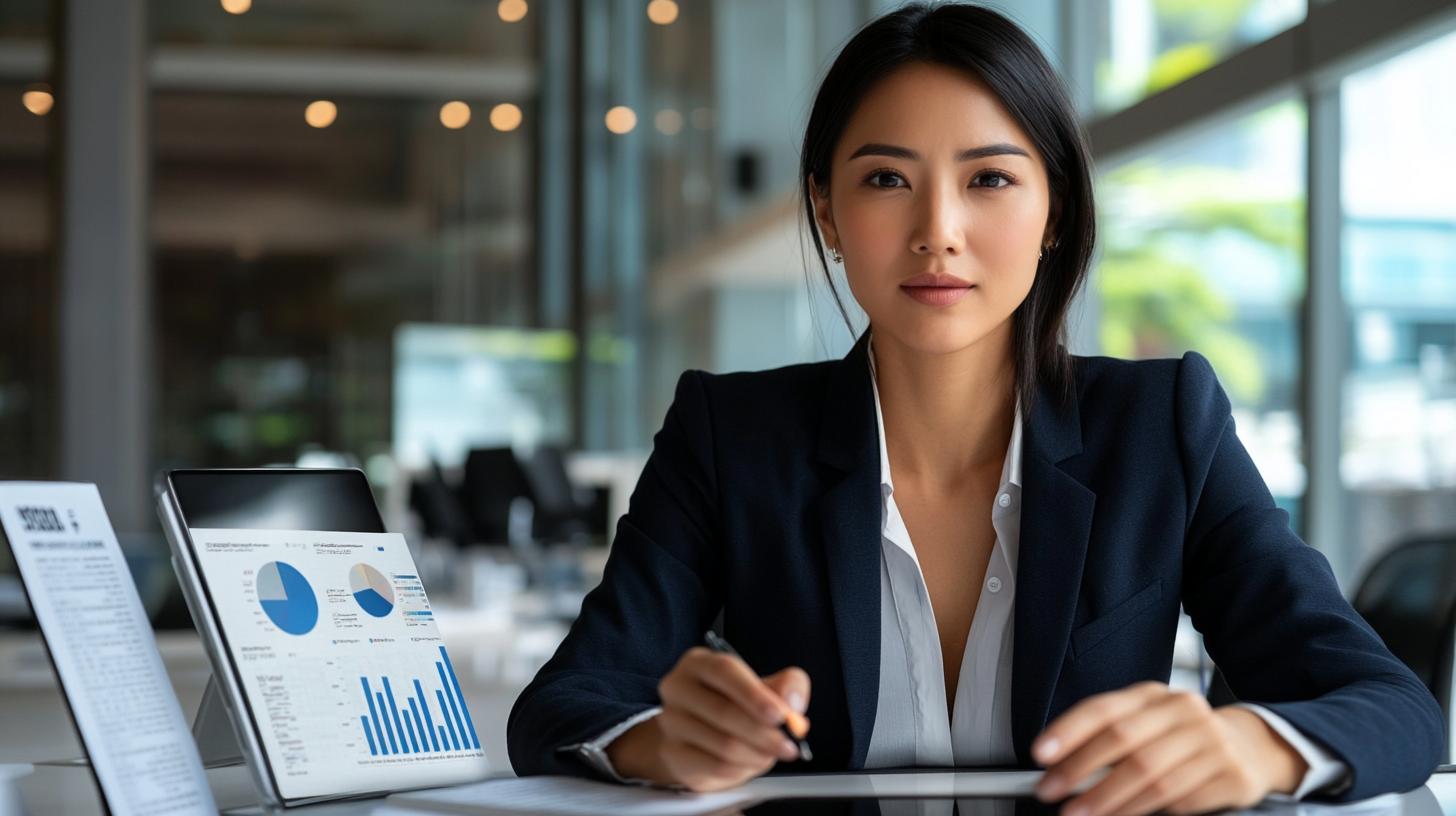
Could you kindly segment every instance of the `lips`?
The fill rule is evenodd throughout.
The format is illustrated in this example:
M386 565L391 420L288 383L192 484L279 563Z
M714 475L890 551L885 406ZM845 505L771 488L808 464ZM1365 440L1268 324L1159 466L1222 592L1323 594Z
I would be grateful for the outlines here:
M942 273L925 273L909 278L899 286L907 295L918 302L928 306L949 306L963 299L975 287L970 282L950 274Z

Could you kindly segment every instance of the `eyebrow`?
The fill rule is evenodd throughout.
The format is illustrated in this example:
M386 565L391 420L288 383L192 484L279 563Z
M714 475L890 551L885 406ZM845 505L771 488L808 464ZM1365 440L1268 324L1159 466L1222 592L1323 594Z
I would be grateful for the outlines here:
M864 156L881 156L919 162L921 157L918 152L908 148L880 143L868 143L856 150L848 159L852 160ZM1018 155L1031 158L1027 151L1015 145L1007 143L999 143L960 151L956 156L956 161L967 161L1002 155Z

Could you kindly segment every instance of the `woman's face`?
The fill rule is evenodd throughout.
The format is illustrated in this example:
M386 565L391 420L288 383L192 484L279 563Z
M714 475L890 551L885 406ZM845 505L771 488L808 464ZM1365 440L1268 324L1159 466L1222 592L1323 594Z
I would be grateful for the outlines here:
M1044 160L998 98L978 78L946 67L919 63L901 68L870 91L847 126L833 156L829 189L815 194L816 217L827 246L840 249L852 295L869 316L877 338L886 336L917 351L940 354L965 350L990 337L1009 338L1010 317L1031 290L1039 255L1051 236L1051 204Z

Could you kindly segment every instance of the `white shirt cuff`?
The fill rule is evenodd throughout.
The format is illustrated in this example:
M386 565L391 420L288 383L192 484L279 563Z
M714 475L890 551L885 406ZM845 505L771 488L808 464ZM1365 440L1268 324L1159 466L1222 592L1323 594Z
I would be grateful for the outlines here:
M1297 801L1312 793L1338 794L1350 784L1350 770L1348 766L1326 749L1311 740L1285 719L1277 714L1259 705L1246 703L1235 704L1254 713L1301 755L1307 765L1307 770L1302 781L1289 798Z
M575 753L591 767L607 777L624 784L647 785L653 784L648 780L622 777L614 768L606 752L610 743L635 726L661 713L661 707L653 707L640 712L619 723L590 741L562 747L558 751Z

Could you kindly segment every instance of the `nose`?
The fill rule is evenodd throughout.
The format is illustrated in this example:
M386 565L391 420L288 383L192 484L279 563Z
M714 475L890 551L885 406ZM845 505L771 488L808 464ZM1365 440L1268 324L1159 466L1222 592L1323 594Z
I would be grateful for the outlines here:
M911 249L915 254L935 256L942 255L954 257L965 252L965 241L969 215L962 203L957 184L931 184L922 199L916 227L911 237Z

